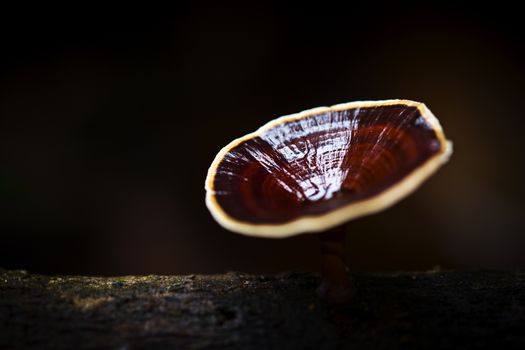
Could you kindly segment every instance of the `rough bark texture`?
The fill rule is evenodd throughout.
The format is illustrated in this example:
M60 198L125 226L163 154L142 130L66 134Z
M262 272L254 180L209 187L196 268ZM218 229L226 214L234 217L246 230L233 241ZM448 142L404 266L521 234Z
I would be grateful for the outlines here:
M23 271L0 270L0 349L46 348L61 349L89 349L100 348L123 349L147 348L158 349L252 349L256 348L279 349L295 348L300 349L339 348L362 349L494 348L525 348L525 272L490 272L486 271L354 274L359 293L352 303L344 307L327 305L318 299L315 291L319 281L318 276L300 273L289 273L272 276L257 276L235 273L207 276L156 276L104 278L69 276L54 277L31 275Z

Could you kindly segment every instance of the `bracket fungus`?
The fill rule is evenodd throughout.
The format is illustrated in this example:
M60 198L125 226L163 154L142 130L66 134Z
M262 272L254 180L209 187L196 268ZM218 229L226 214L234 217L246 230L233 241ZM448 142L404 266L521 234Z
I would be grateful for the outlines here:
M309 232L321 232L322 271L323 281L318 291L321 296L332 302L347 302L355 290L347 273L344 258L345 222L386 209L410 194L449 159L452 151L451 142L446 139L438 120L424 104L408 100L387 100L354 102L312 109L272 120L254 132L233 141L220 151L209 168L206 181L206 203L213 217L224 227L234 232L257 237L281 238Z

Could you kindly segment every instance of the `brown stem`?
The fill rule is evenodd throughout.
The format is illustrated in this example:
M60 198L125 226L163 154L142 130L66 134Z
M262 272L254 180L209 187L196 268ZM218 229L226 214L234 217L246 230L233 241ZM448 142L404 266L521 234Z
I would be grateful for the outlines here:
M345 262L345 248L346 226L342 225L324 233L320 234L321 246L322 282L318 289L318 294L327 301L333 303L346 303L351 300L355 293L355 289L353 283L348 274Z

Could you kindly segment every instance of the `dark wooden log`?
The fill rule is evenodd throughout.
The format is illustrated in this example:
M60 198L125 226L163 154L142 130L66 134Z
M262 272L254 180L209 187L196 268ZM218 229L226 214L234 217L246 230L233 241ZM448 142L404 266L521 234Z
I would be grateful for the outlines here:
M471 271L467 272L445 271L352 274L359 289L353 302L345 306L324 304L317 296L318 276L301 273L290 273L268 276L257 276L238 273L204 276L134 276L113 278L68 276L55 277L32 275L22 271L0 270L0 349L105 349L167 348L180 349L324 349L338 348L359 349L392 349L525 348L525 272Z

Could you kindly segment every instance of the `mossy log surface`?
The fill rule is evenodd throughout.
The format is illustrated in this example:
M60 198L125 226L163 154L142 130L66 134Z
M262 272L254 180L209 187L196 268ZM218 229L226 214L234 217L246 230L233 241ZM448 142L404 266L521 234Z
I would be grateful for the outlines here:
M258 276L234 273L220 275L95 277L31 275L23 271L0 270L0 349L48 348L62 349L256 349L325 349L339 348L356 349L394 349L525 348L525 272L468 271L462 272L446 271L353 274L359 291L354 302L345 306L327 305L316 296L319 276L302 273L286 273L278 275Z

